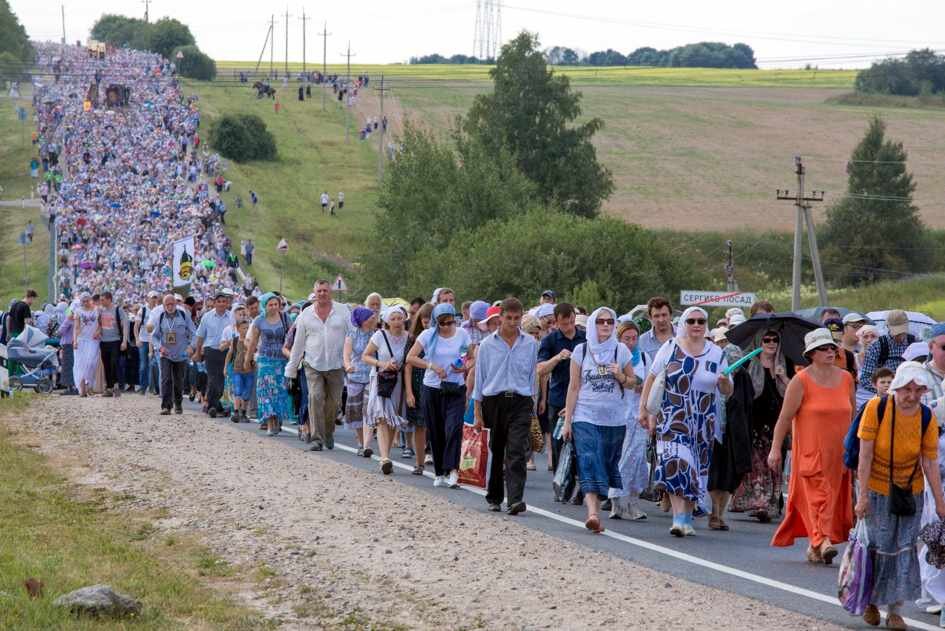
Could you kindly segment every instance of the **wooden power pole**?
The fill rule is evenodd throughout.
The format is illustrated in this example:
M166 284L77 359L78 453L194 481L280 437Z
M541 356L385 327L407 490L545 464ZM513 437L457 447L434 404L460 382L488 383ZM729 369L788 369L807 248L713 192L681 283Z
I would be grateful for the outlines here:
M798 188L796 193L792 195L789 190L777 190L777 199L793 201L796 209L793 251L792 286L792 310L797 312L800 308L802 249L803 230L806 225L810 254L813 267L820 305L827 306L827 293L820 260L814 224L810 209L810 202L823 202L825 191L811 191L810 197L804 195L804 183L805 171L801 156L795 156L795 171L798 181Z
M331 34L327 32L327 22L324 22L323 32L318 34L323 38L323 63L321 92L322 94L322 110L324 111L326 107L326 88L324 84L327 76L327 37Z
M384 140L386 135L386 125L384 122L384 105L385 93L391 89L385 86L384 75L381 73L380 86L373 88L379 92L380 108L380 122L381 130L378 136L378 178L379 182L383 179L385 152Z

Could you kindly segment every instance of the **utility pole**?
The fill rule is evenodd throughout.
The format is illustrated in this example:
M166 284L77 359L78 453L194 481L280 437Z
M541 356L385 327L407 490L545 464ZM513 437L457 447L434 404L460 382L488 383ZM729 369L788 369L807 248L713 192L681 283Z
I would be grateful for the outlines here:
M730 292L735 292L739 291L737 282L735 278L734 251L734 245L732 240L726 240L727 254L727 261L725 266L726 278L727 281L726 290Z
M347 75L345 87L345 96L344 100L345 116L345 137L346 143L350 142L350 124L351 72L351 65L350 63L351 57L356 55L351 52L350 41L349 40L346 52L343 52L347 59Z
M271 24L267 26L267 33L256 67L254 71L254 77L258 72L259 68L264 55L265 49L269 43L269 40L272 35L272 28Z
M270 29L272 36L270 39L270 71L269 76L270 80L274 79L274 25L275 23L274 18L274 14L271 15Z
M64 47L66 43L65 15L64 14L64 4L61 4L61 16L62 32L61 45L62 49L61 51L61 55L64 55Z
M326 89L324 84L327 73L327 66L326 62L327 58L327 37L331 34L327 32L327 21L326 21L323 28L323 32L319 34L323 39L323 59L322 82L321 88L322 96L322 110L325 111L326 107Z
M384 74L382 74L379 88L375 87L379 94L380 104L381 132L378 137L378 178L379 182L383 179L385 152L384 139L386 135L386 126L384 123L384 104L385 94L390 88L385 87Z
M145 23L149 23L149 8L150 0L142 0L142 2L145 6L145 10L144 19Z
M301 16L302 26L302 32L303 54L303 75L307 75L306 62L306 32L307 30L306 21L311 18L307 17L303 7L302 18Z
M288 41L289 25L289 21L290 15L287 8L285 15L285 65L284 69L286 78L288 78L289 73L288 68L288 52L289 48Z
M822 271L814 224L810 209L810 202L823 202L825 191L812 191L810 196L804 196L804 183L805 169L803 165L801 156L795 156L795 173L798 179L798 189L795 195L791 195L789 190L777 190L777 199L793 201L796 209L793 251L792 284L792 310L797 312L800 308L802 249L801 243L803 238L804 225L806 225L811 260L813 265L820 306L827 306L827 293Z

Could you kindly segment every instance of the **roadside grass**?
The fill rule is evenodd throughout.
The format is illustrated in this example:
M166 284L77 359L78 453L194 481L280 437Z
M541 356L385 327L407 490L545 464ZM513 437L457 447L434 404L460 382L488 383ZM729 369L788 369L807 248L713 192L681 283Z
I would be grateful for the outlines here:
M48 271L49 267L49 232L38 207L22 206L0 206L0 310L5 310L13 298L21 298L26 287L35 289L39 294L41 300L46 300ZM33 242L23 246L17 242L19 236L31 218L35 226ZM26 258L24 266L24 249ZM24 284L24 274L27 280Z
M145 519L110 509L107 496L101 493L79 498L76 489L53 471L43 457L18 444L15 427L31 401L29 394L0 402L0 460L5 468L0 480L0 600L0 629L114 630L135 629L147 630L190 629L260 630L273 628L273 624L224 595L225 582L236 570L198 544L177 538L170 546L156 536L157 530ZM143 601L143 611L137 619L121 621L80 619L51 605L56 597L73 589L94 583L106 583ZM33 576L45 584L44 596L31 601L22 582Z
M349 142L345 142L345 113L337 101L327 97L325 112L321 108L321 93L313 89L313 98L298 102L293 83L287 94L280 94L281 111L277 114L272 99L257 99L250 85L223 85L188 80L183 89L184 94L198 94L202 113L201 136L206 142L214 119L225 113L251 113L259 115L276 138L278 158L271 162L258 161L241 164L229 160L225 177L232 182L231 190L222 194L227 207L226 232L236 246L243 239L252 238L256 246L251 272L266 290L279 289L280 273L284 270L284 292L291 297L303 297L310 293L314 279L343 273L353 294L357 285L357 270L353 262L367 246L377 204L377 134L367 141L358 140L358 117L352 113L349 130ZM339 190L345 192L345 207L333 217L322 212L318 196L325 190L336 201ZM289 243L288 255L277 254L276 246L282 237ZM250 189L259 195L259 204L254 210L250 202ZM243 209L236 207L236 196L243 197Z
M828 99L827 103L834 105L881 108L933 109L940 109L945 108L945 95L937 95L903 96L883 94L863 94L852 92L842 94Z
M7 200L29 198L34 181L29 174L29 163L31 158L38 155L38 151L31 142L31 134L35 127L32 119L31 88L26 84L21 90L22 97L18 99L0 98L0 184L3 188L0 199ZM26 121L17 120L16 113L17 105L27 109L28 116Z

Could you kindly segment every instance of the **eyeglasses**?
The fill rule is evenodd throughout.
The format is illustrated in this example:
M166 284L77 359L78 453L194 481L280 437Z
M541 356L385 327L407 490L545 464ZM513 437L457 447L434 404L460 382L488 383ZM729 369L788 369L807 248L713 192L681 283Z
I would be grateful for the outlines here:
M763 339L762 337L762 342L766 344L773 343L778 343L780 338L776 337L764 337Z
M610 325L610 326L614 325L615 321L614 319L597 319L596 322L599 325Z
M689 318L684 322L688 325L705 325L707 319L701 318Z

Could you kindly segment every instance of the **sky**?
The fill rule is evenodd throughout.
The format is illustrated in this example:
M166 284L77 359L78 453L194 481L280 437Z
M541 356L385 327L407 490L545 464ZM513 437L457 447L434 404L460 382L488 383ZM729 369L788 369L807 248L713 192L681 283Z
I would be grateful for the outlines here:
M662 49L698 41L744 42L752 46L761 67L802 67L806 62L821 67L865 67L875 59L921 47L930 47L945 53L945 37L940 28L945 21L945 3L940 0L794 0L789 3L758 0L671 0L645 3L631 0L584 0L580 3L561 0L512 0L502 3L501 20L502 41L507 41L524 29L538 33L543 47L562 45L586 52L612 48L625 54L644 45ZM306 59L321 61L323 44L318 34L327 22L327 62L340 63L350 40L353 63L398 63L423 54L472 54L476 15L476 0L367 0L329 3L292 1L287 7L247 0L153 0L150 4L151 20L171 16L190 26L200 48L217 60L254 61L260 56L272 11L281 9L283 16L276 15L275 59L284 60L286 51L286 10L288 10L288 60L302 61L302 14L308 16ZM32 39L60 41L62 30L60 3L64 8L67 41L86 40L94 21L104 12L144 17L144 0L9 0L12 7Z

